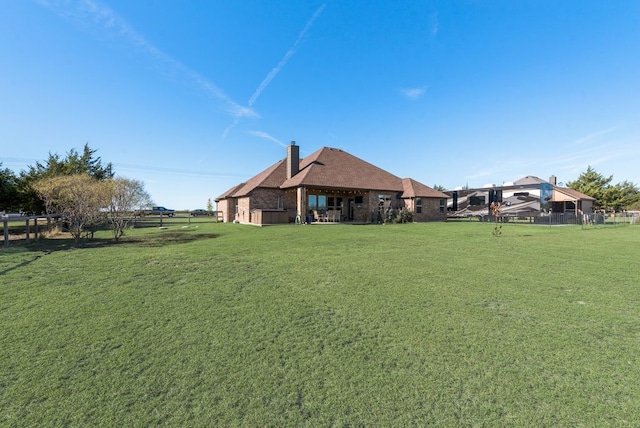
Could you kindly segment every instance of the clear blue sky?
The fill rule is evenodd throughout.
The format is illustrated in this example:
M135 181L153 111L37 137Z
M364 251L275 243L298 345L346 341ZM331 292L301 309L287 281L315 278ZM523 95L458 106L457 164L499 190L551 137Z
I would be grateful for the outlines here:
M479 187L487 183L499 184L529 175L547 178L554 173L560 182L572 181L589 166L617 181L640 182L640 2L634 0L410 1L330 1L46 0L8 0L0 3L0 163L17 172L53 153L63 155L88 143L105 162L112 162L118 175L142 180L156 203L175 209L199 208L232 186L251 177L285 156L285 145L297 140L303 157L324 146L341 148L400 177L410 177L428 185Z

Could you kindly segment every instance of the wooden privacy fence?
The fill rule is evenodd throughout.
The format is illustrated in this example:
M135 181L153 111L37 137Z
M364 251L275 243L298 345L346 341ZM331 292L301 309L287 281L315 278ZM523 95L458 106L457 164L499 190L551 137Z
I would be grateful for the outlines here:
M49 215L27 216L4 215L0 217L3 223L3 237L4 241L3 244L4 249L9 247L9 223L24 222L26 227L25 236L26 241L29 242L31 237L31 223L33 220L33 231L34 239L38 240L38 221L46 221L49 227L52 218L58 218L60 215Z

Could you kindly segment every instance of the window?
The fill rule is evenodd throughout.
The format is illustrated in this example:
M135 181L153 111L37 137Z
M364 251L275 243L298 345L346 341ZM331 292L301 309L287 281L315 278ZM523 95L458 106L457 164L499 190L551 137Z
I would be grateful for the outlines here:
M440 199L440 206L439 208L441 213L444 213L445 211L446 204L446 200L444 199Z
M470 196L469 199L469 205L476 206L480 206L485 205L485 197L483 196Z
M327 208L330 210L340 210L342 209L343 201L342 197L337 197L329 196L331 197L327 197Z
M327 211L327 195L308 194L308 209L310 210Z
M416 213L420 214L421 212L422 214L422 198L416 198Z

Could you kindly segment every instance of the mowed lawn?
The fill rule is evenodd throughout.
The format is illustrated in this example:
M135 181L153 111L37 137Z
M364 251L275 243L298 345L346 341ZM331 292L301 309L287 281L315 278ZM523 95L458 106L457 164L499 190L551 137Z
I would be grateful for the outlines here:
M78 250L57 239L13 247L0 253L0 426L464 426L638 426L640 411L640 226L556 227L505 224L501 237L493 237L491 224L464 222L394 225L328 225L263 227L193 222L188 229L169 224L167 231L156 228L130 230L119 245L99 239Z

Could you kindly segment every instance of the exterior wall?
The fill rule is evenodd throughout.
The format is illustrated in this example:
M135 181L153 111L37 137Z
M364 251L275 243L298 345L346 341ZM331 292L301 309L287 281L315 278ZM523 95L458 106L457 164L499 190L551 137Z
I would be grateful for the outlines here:
M385 209L389 207L395 210L399 210L405 206L405 201L397 197L398 192L381 191L377 190L371 190L362 194L363 198L363 203L354 206L353 219L354 222L375 222L383 220ZM390 200L386 202L388 206L380 206L380 195L384 195L390 197Z
M353 222L370 222L374 221L377 215L378 209L378 195L382 193L376 191L371 191L367 192L363 192L362 196L363 200L361 204L355 204L353 208Z
M269 210L284 209L288 211L287 219L292 222L295 218L296 212L296 192L287 192L277 189L263 189L257 188L250 195L241 198L237 198L237 214L235 211L235 203L236 199L223 200L218 203L219 210L223 212L223 219L226 212L228 217L223 221L232 221L236 220L242 223L252 223L251 212L254 210L264 209ZM228 201L226 208L223 203Z
M256 188L251 193L251 209L276 209L280 208L278 202L280 197L280 204L283 205L284 203L283 199L284 193L283 191L276 189L266 189Z
M413 212L413 218L414 222L437 221L443 221L447 220L446 203L445 199L444 212L440 212L440 198L428 198L422 197L422 213L416 213L416 203L415 198L407 200L407 209Z
M216 203L216 210L222 212L222 222L232 222L235 218L235 199L230 198L221 200Z
M238 222L243 223L250 223L250 209L251 211L250 197L243 197L237 199L238 212L236 214L235 218Z
M252 217L252 211L259 210L272 210L283 209L288 211L288 222L293 222L297 213L298 191L284 191L277 189L255 189L250 196L235 199L231 198L222 200L217 203L217 210L222 212L223 222L231 222L236 220L242 223L255 223L260 219ZM378 218L380 195L386 195L390 197L390 207L396 210L406 207L409 211L413 212L413 217L415 222L432 221L445 221L447 216L447 212L440 212L440 198L422 198L422 213L416 213L415 198L407 199L399 199L396 192L390 192L371 190L362 193L363 202L354 206L353 213L353 222L376 222ZM345 196L343 215L348 211L347 202L348 198ZM238 211L236 214L236 202ZM380 214L384 217L384 211Z
M296 193L291 191L287 192L279 189L264 189L257 188L251 194L250 210L261 209L283 209L288 211L288 221L294 221L296 214Z

